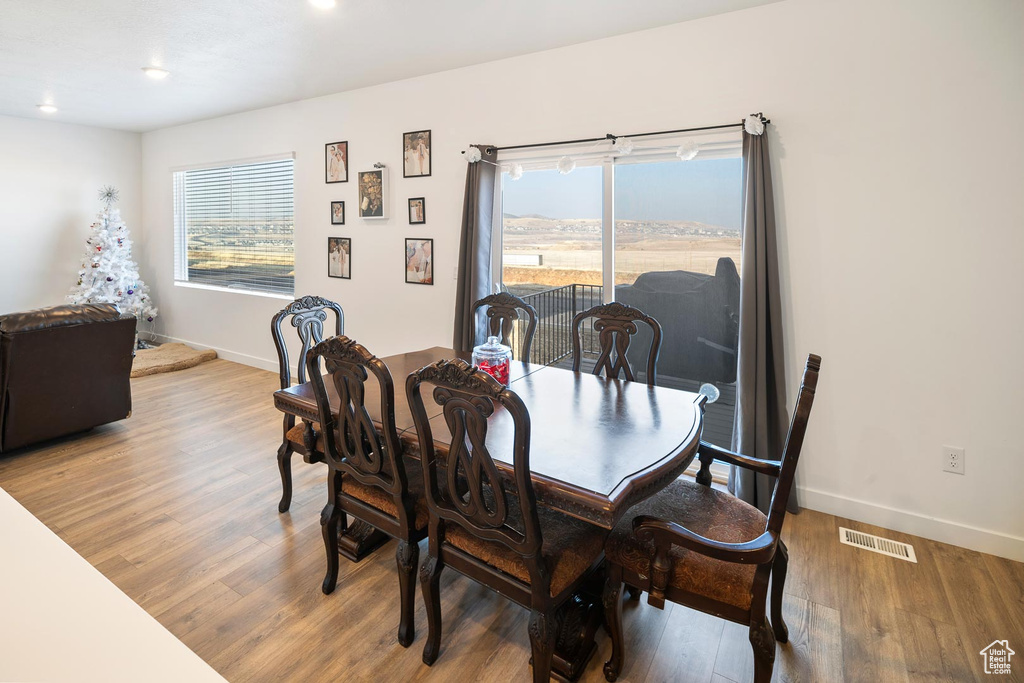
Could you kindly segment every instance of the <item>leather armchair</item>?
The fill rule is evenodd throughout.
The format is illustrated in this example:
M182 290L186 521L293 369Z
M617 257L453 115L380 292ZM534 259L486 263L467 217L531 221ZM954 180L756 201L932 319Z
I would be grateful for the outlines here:
M130 380L136 325L135 317L123 317L115 304L58 305L57 306L0 316L0 453L81 431L128 417L131 412Z

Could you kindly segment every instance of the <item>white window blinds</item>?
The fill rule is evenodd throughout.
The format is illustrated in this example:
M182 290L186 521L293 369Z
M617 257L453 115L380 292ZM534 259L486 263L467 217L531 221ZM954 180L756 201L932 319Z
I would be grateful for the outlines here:
M272 294L294 295L294 159L286 158L227 166L175 171L174 177L175 281Z

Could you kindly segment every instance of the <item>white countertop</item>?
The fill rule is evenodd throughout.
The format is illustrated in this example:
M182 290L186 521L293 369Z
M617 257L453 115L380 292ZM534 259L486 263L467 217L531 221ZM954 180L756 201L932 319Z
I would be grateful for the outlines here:
M0 489L0 681L30 681L177 682L224 681L214 670L2 489Z

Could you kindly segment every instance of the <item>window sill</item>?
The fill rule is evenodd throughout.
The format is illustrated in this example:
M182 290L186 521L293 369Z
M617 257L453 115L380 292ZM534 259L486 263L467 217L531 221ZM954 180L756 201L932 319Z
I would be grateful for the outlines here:
M174 281L175 287L204 290L273 299L287 301L293 301L295 296L235 288L225 287L181 281Z

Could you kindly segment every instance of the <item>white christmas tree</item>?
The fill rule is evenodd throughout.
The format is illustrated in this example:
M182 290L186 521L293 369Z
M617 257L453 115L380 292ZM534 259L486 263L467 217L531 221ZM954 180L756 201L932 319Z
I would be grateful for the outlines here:
M134 315L140 323L153 321L157 314L157 309L152 305L148 287L140 278L137 265L131 255L131 242L128 229L115 205L118 199L118 192L115 188L108 186L101 189L99 196L105 207L98 215L99 221L91 225L91 235L86 239L87 249L83 258L77 285L72 288L67 300L74 304L97 303L117 303L123 315Z

